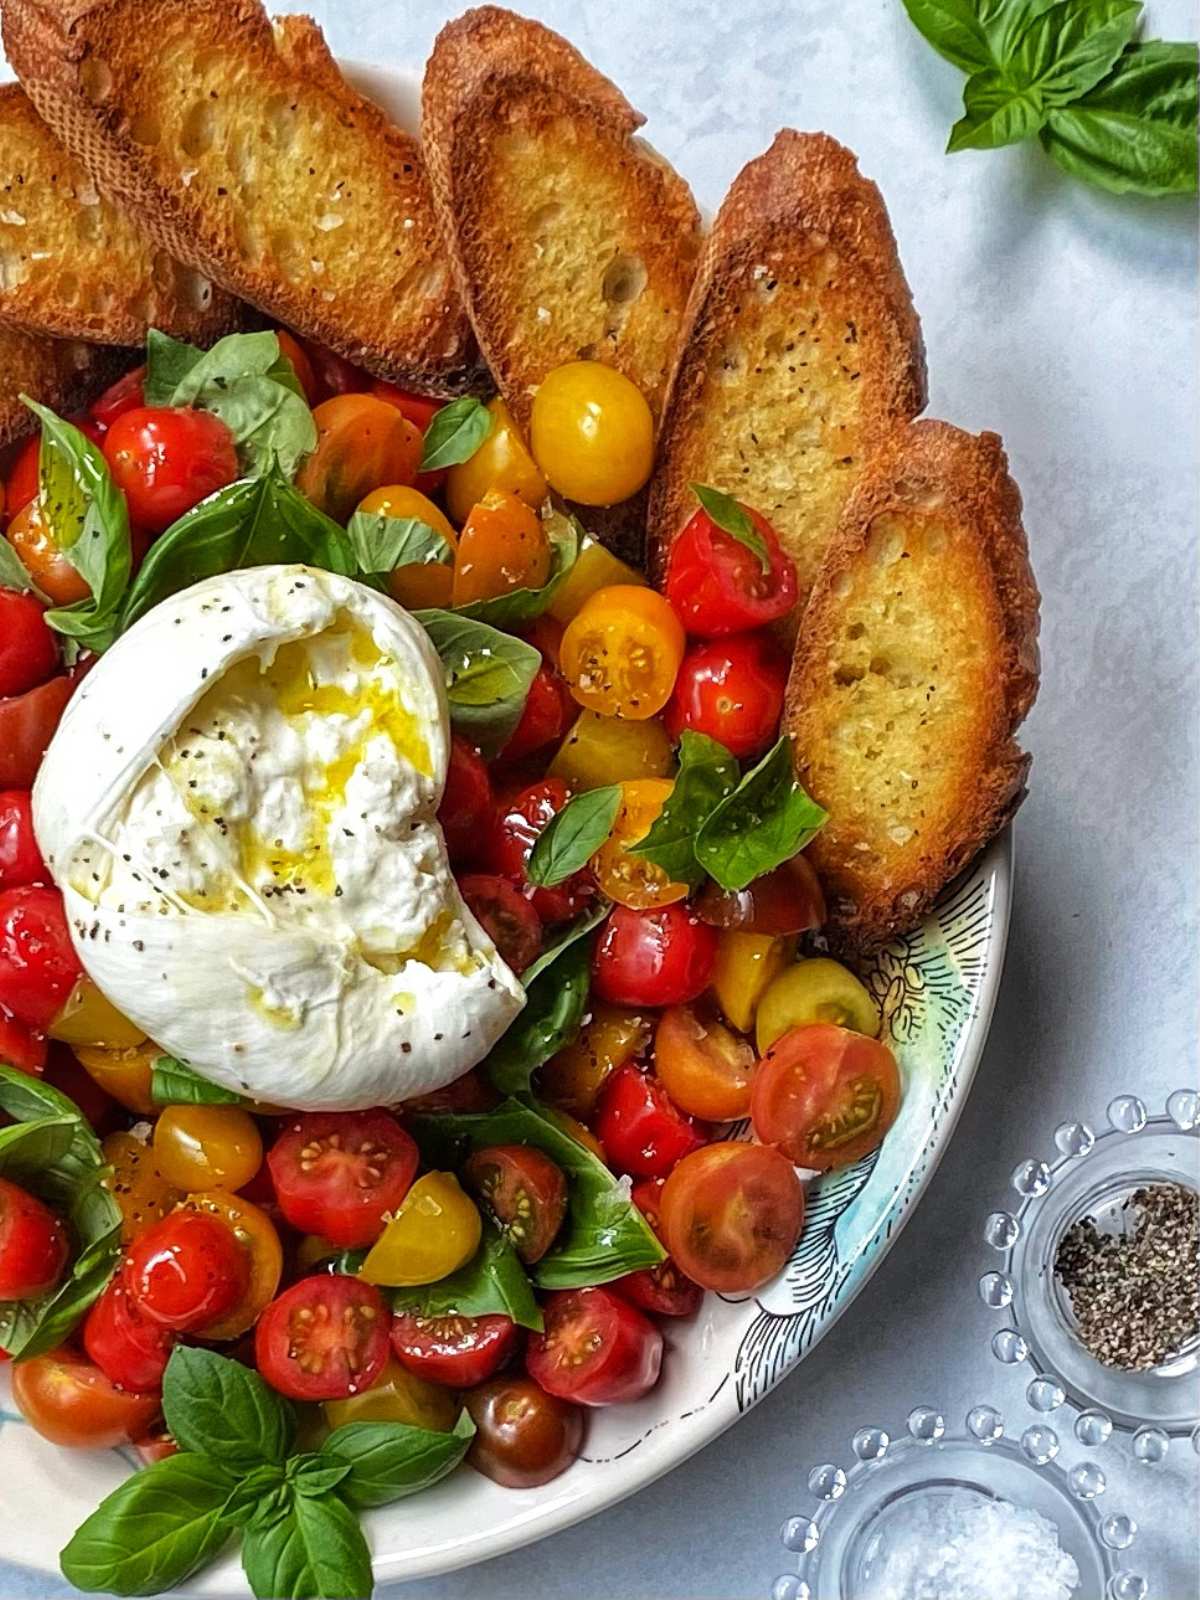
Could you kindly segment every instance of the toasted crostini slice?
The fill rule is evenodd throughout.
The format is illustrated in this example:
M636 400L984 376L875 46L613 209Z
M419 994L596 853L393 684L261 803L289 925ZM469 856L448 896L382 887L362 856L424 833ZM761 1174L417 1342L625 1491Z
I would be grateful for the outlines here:
M136 352L108 346L92 345L73 340L53 339L0 324L0 448L34 431L39 424L19 397L24 393L57 411L66 412L85 403L137 362Z

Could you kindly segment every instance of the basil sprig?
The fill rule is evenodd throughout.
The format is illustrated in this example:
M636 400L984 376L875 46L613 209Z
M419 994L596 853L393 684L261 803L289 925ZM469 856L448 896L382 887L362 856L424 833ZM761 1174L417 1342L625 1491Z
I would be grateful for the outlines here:
M486 406L475 397L464 396L444 406L434 414L424 435L420 471L431 472L465 462L473 455L491 432L493 419Z
M519 721L531 685L541 663L541 654L532 645L479 621L452 612L432 609L413 613L428 634L443 664L451 719L454 725L488 754L495 754L508 740Z
M16 1120L14 1126L0 1130L0 1175L8 1176L42 1198L65 1221L74 1250L71 1268L60 1285L34 1300L0 1301L0 1347L17 1361L51 1350L67 1337L109 1281L120 1256L121 1212L110 1192L102 1184L107 1170L99 1142L75 1105L52 1086L5 1065L0 1065L0 1109Z
M738 763L726 747L708 736L688 729L681 735L678 770L671 793L644 838L627 847L631 853L643 857L664 871L671 881L697 887L705 875L705 869L696 858L695 845L699 828L718 804L734 791L739 781Z
M765 540L748 512L733 496L710 486L694 483L690 486L713 523L757 557L764 574L770 572L771 560Z
M951 131L947 150L989 149L1038 135L1046 151L1069 173L1110 191L1161 195L1197 191L1197 46L1191 43L1135 42L1142 11L1140 0L903 0L911 20L937 52L969 75L964 90L964 115Z
M506 629L519 627L544 613L577 561L584 533L577 519L552 510L543 520L543 530L550 546L551 568L547 582L538 588L521 587L496 596L468 603L455 609L457 613Z
M100 1504L63 1549L59 1562L65 1577L83 1591L148 1596L174 1587L215 1557L240 1529L243 1568L259 1600L327 1600L369 1596L373 1586L370 1553L356 1516L360 1510L393 1502L433 1485L459 1464L475 1432L465 1410L450 1434L395 1423L350 1423L332 1432L319 1450L295 1453L295 1409L249 1368L207 1349L180 1346L172 1353L163 1382L163 1414L181 1452L138 1471Z
M549 888L561 883L583 868L610 835L621 804L622 790L619 783L581 792L570 797L559 811L545 824L534 843L526 863L526 874L531 883Z
M347 525L346 534L361 580L381 584L383 577L399 567L416 564L450 564L453 559L453 551L445 536L436 529L417 518L390 516L382 512L366 512L359 510L353 513Z
M412 1311L423 1317L432 1318L451 1315L474 1317L497 1314L507 1315L520 1326L539 1332L543 1325L542 1315L523 1266L513 1246L504 1235L489 1223L484 1226L483 1241L472 1260L449 1276L430 1284L392 1289L389 1296L395 1309Z
M151 1097L157 1105L208 1104L247 1105L251 1102L242 1095L206 1080L178 1059L165 1055L157 1058L151 1068Z
M736 789L711 810L696 834L695 853L700 866L725 890L740 890L761 875L774 869L800 852L828 820L828 815L806 792L795 777L790 735L784 735L751 771L743 776Z

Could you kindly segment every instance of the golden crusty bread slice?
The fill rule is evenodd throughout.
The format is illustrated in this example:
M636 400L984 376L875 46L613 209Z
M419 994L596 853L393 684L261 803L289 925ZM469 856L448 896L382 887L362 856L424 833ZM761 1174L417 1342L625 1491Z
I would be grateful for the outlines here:
M999 830L1021 802L1030 761L1012 737L1035 700L1038 682L1038 591L1031 571L1018 491L996 434L970 435L940 421L922 421L898 428L868 461L845 507L802 616L788 688L783 724L794 736L798 777L831 816L806 852L827 890L830 941L839 948L866 948L917 924L940 891Z
M280 321L327 344L376 373L437 394L455 392L480 376L473 340L453 287L417 142L344 81L313 21L294 15L272 24L259 0L4 0L3 38L10 62L37 109L105 192L130 209L161 247Z
M0 85L0 317L33 332L131 347L143 343L151 325L191 341L207 344L239 324L238 303L190 266L185 266L151 244L144 230L101 196L89 175L56 138L18 84Z
M436 200L459 287L483 354L518 424L527 429L533 395L547 372L564 363L587 357L616 367L639 387L658 418L700 244L700 218L687 184L634 135L644 119L566 40L542 25L495 6L470 10L441 30L426 67L422 99L422 138Z
M802 605L845 503L872 450L895 424L919 414L926 401L924 354L918 323L879 190L860 175L854 155L828 136L783 130L767 151L740 171L720 208L700 260L670 387L650 496L648 539L651 566L661 579L671 542L697 506L690 485L699 481L733 494L768 517L796 566Z
M0 448L34 431L38 424L32 413L24 406L19 398L22 392L63 413L85 403L136 361L136 353L109 346L88 345L77 341L53 339L0 325Z

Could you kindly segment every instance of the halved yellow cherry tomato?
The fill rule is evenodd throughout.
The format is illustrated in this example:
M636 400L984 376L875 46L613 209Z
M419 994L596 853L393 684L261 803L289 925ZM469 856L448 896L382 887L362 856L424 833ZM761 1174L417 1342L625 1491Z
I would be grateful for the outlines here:
M86 1072L109 1095L129 1110L144 1116L157 1114L159 1109L152 1096L152 1072L154 1063L163 1053L160 1047L147 1039L138 1044L119 1048L89 1045L75 1045L74 1053Z
M819 957L798 961L779 974L765 991L759 1004L756 1019L756 1039L760 1055L764 1055L776 1040L793 1028L815 1023L830 1023L870 1037L877 1037L882 1026L879 1011L867 989L848 969L832 959Z
M498 395L487 405L492 417L491 431L469 460L449 468L445 484L446 501L451 517L461 526L473 508L491 489L515 494L531 507L538 508L547 496L547 483L530 454L504 401Z
M601 588L622 585L644 586L647 582L641 573L621 560L598 541L588 535L582 540L577 559L559 587L547 609L549 614L564 625L570 622L590 597Z
M671 880L662 868L649 860L632 852L629 847L643 839L661 812L674 787L673 780L652 778L623 782L621 803L610 836L591 859L591 866L602 894L622 905L639 910L668 904L686 898L689 885Z
M121 1242L125 1247L172 1211L182 1199L181 1194L164 1180L157 1169L150 1143L132 1132L123 1131L107 1135L102 1144L102 1154L110 1170L102 1180L104 1187L110 1190L122 1214Z
M549 767L549 774L560 777L576 790L594 789L613 782L649 778L663 778L670 772L673 762L672 745L660 721L652 718L636 722L586 709L581 712L556 753Z
M393 1356L389 1357L383 1373L371 1387L345 1399L324 1402L323 1411L330 1428L337 1428L352 1422L393 1422L447 1433L453 1428L459 1411L458 1401L450 1389L430 1383L407 1370Z
M248 1254L250 1270L249 1283L243 1299L223 1319L204 1328L204 1340L227 1340L236 1338L253 1326L278 1289L283 1267L283 1254L278 1232L266 1212L238 1195L218 1189L187 1195L182 1207L227 1222L239 1244Z
M596 1001L591 1007L591 1017L573 1042L558 1052L540 1070L540 1096L546 1103L577 1118L588 1118L594 1111L601 1088L612 1072L646 1048L653 1033L648 1014Z
M654 424L648 403L635 385L615 369L597 361L577 361L553 369L542 382L533 400L530 435L533 457L551 485L564 496L585 505L606 506L624 500L640 489L649 477L653 462Z
M767 988L792 959L795 949L794 938L755 934L734 930L722 930L718 937L718 950L711 985L721 1010L733 1027L747 1034L752 1028L761 998Z
M452 600L454 607L498 596L519 588L540 588L549 579L552 553L538 514L514 493L490 489L470 512L460 533L453 575Z
M445 514L433 501L416 489L403 485L387 485L374 490L363 499L357 509L366 512L380 512L392 518L413 518L431 527L445 538L451 550L451 560L447 562L410 563L396 569L387 576L387 587L393 598L408 609L441 608L450 605L453 580L453 556L457 549L457 536Z
M238 1190L250 1182L262 1164L263 1145L256 1123L247 1112L233 1105L170 1105L163 1110L154 1128L153 1145L158 1170L168 1182L183 1190Z
M655 1032L655 1071L672 1102L683 1112L713 1122L729 1121L748 1115L752 1080L756 1062L755 1051L749 1040L733 1032L721 1022L693 1005L676 1005L663 1012Z
M595 592L568 626L563 637L560 665L576 700L590 710L631 720L646 720L660 711L670 697L683 656L685 643L683 628L667 600L649 588L619 584Z
M51 1037L72 1045L95 1045L118 1048L140 1044L146 1037L141 1029L117 1010L90 978L83 976L76 983L64 1006L47 1031Z
M336 521L344 523L366 495L380 486L411 483L419 470L423 439L418 429L393 405L366 393L336 394L317 407L313 413L318 429L318 444L302 465L296 481L301 492Z
M91 592L88 582L75 568L55 538L53 530L42 512L40 499L36 496L16 513L7 530L7 537L30 576L47 598L56 605L66 605L88 598Z
M363 1263L359 1276L376 1285L401 1286L436 1282L463 1266L476 1252L483 1232L480 1212L451 1173L431 1172L416 1180Z

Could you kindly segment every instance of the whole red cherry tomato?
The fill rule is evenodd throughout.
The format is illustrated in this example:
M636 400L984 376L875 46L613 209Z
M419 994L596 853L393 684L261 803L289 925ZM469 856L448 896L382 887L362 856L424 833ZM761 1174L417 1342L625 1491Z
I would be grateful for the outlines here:
M370 1388L382 1373L388 1358L390 1325L386 1305L378 1289L357 1278L339 1274L326 1274L304 1278L275 1299L261 1316L255 1334L255 1355L260 1374L281 1394L300 1401L337 1400Z
M654 1386L660 1371L663 1346L662 1334L637 1308L607 1288L594 1287L551 1293L543 1303L544 1331L531 1337L525 1359L529 1375L550 1394L583 1405L596 1406L636 1400Z
M0 698L0 784L5 788L32 788L43 755L57 727L74 688L72 679L62 674L11 698Z
M44 608L34 595L0 587L0 697L17 696L45 682L59 667L59 652L57 637L44 621Z
M637 1270L614 1281L610 1286L642 1309L661 1316L679 1317L691 1315L698 1309L703 1297L703 1290L684 1275L672 1257L668 1257L653 1267ZM633 1184L631 1198L661 1242L660 1221L660 1202L665 1179L648 1177Z
M249 1260L228 1224L205 1213L177 1210L150 1227L131 1244L122 1269L125 1286L141 1315L172 1330L195 1332L219 1321L242 1299L249 1285Z
M144 406L144 382L147 367L143 363L129 372L106 389L89 407L90 415L103 431L109 430L119 418L128 412Z
M531 684L519 722L497 759L506 762L515 762L562 740L578 714L578 708L563 677L544 659Z
M788 660L778 646L768 635L753 633L732 636L694 646L686 652L664 715L664 724L671 738L676 741L686 728L718 740L739 759L760 753L777 735L788 675Z
M611 1074L600 1093L595 1130L613 1167L638 1177L665 1177L680 1159L706 1142L702 1124L676 1108L659 1081L631 1062Z
M495 874L469 874L459 879L459 888L468 906L496 946L503 960L518 975L537 958L542 942L541 922L534 907L509 880Z
M438 812L451 862L457 865L465 865L477 859L485 844L486 824L492 810L492 790L487 768L477 750L458 734L452 734L445 788Z
M36 1431L51 1442L69 1448L110 1449L144 1436L160 1412L160 1398L157 1394L139 1395L120 1390L91 1362L66 1346L14 1364L12 1380L12 1396L19 1410Z
M82 1340L86 1353L111 1382L130 1392L154 1392L161 1388L163 1375L177 1336L173 1331L144 1316L131 1298L122 1277L119 1273L108 1285L88 1313L83 1325Z
M699 920L683 901L641 911L617 905L603 925L593 953L593 979L597 996L616 1005L635 1007L681 1004L693 1000L709 986L719 944L714 930Z
M0 1007L0 1063L35 1076L42 1074L47 1061L48 1045L45 1036L29 1029L9 1015L4 1009Z
M53 887L24 886L0 891L0 1005L33 1030L45 1030L58 1015L83 971L71 941L61 893Z
M121 414L106 434L103 449L114 479L126 496L131 522L153 534L160 533L201 500L236 479L239 469L233 436L223 421L200 409L141 407Z
M797 587L794 564L782 551L777 536L766 519L757 512L744 507L762 540L769 560L765 572L759 555L717 526L702 508L694 513L671 546L664 589L667 597L689 634L707 637L716 637L766 625L785 616L796 603Z
M546 778L521 790L508 801L497 801L493 809L485 854L488 867L518 885L528 897L544 923L553 924L567 920L579 912L595 894L595 879L586 867L554 887L533 887L526 876L525 864L536 839L554 815L566 804L568 793L567 785L558 778Z
M394 1314L391 1329L391 1342L396 1357L405 1368L425 1380L455 1388L469 1388L490 1377L503 1363L516 1346L518 1329L510 1317L500 1314L473 1317L454 1314L430 1318L407 1310Z
M288 1123L266 1157L280 1208L287 1221L300 1232L319 1235L339 1247L354 1248L372 1244L383 1231L386 1215L398 1209L417 1171L418 1153L415 1143L389 1112L379 1109L355 1112L330 1112L301 1115Z
M45 1293L59 1282L68 1257L68 1242L63 1223L40 1199L16 1184L0 1177L0 1301L33 1298Z
M34 833L30 792L26 790L2 790L0 794L0 888L4 888L47 881L47 871Z

